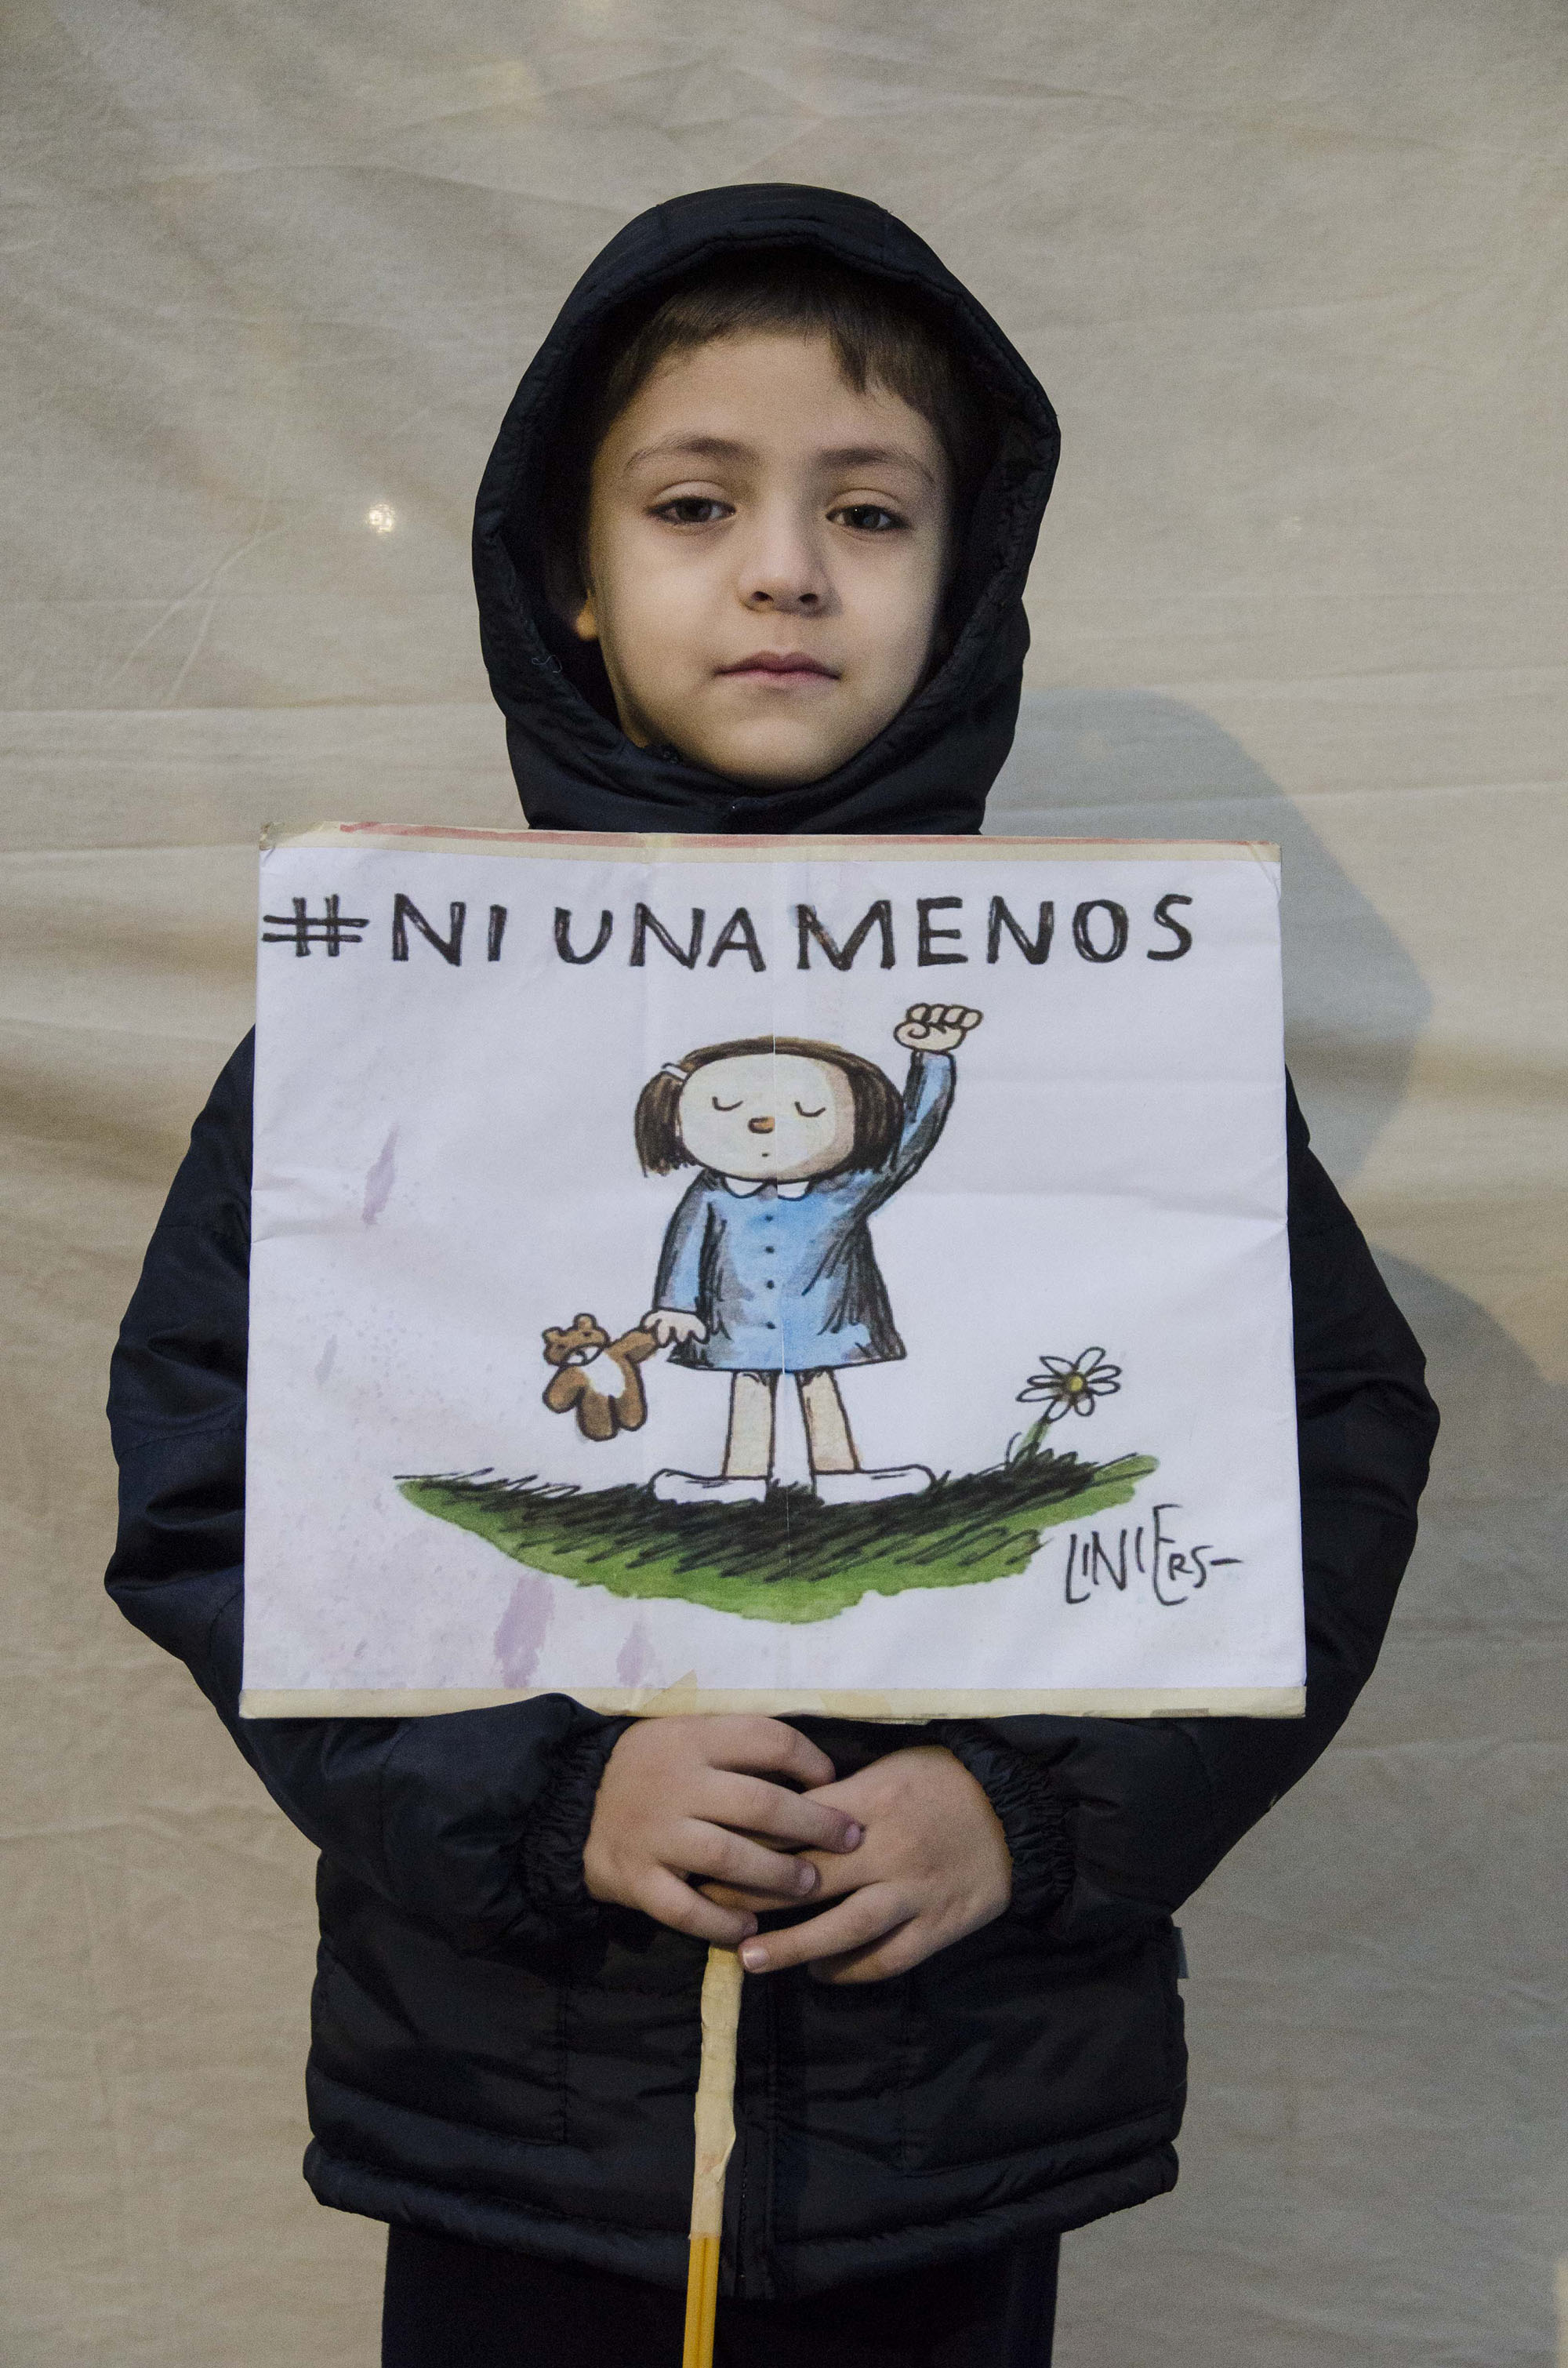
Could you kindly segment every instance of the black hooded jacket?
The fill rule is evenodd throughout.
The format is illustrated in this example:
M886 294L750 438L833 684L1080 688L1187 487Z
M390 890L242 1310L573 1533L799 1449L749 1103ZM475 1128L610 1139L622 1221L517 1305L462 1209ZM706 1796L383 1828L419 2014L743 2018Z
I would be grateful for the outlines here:
M1031 375L986 315L908 230L866 201L811 189L736 188L672 201L628 225L574 290L509 410L478 502L474 549L485 652L529 820L559 828L973 829L1013 731L1026 641L1021 590L1056 458L1055 416ZM560 1697L424 1720L240 1721L251 1088L248 1042L218 1081L154 1235L115 1359L109 1409L121 1471L121 1530L108 1584L128 1618L187 1663L274 1798L320 1850L321 1947L308 2078L311 2185L323 2202L371 2215L678 2285L685 2280L701 1946L585 1894L581 1859L599 1773L623 1725ZM844 1773L913 1738L948 1742L988 1790L1014 1854L1014 1899L1004 1917L901 1979L838 1989L793 1973L747 1984L740 2041L737 2149L726 2202L725 2292L793 2296L1078 2225L1169 2187L1185 2082L1171 1913L1330 1741L1372 1668L1410 1548L1435 1426L1419 1353L1346 1212L1290 1107L1290 1216L1310 1665L1304 1722L1015 1719L910 1731L801 1719ZM757 799L670 755L635 749L617 729L545 601L535 542L559 427L628 304L726 249L805 243L918 290L947 320L997 411L997 457L965 535L946 662L880 739L824 782Z

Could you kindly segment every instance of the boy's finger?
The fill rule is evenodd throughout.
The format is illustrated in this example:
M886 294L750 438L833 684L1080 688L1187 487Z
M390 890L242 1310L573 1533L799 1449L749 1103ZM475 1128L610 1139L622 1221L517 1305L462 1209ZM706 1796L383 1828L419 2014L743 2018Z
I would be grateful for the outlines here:
M934 1944L921 1918L913 1918L869 1945L811 1965L810 1978L824 1985L845 1986L882 1981L910 1972L934 1952Z
M798 1793L761 1779L728 1770L714 1770L692 1804L697 1815L764 1841L833 1852L852 1851L858 1844L863 1829L848 1812L825 1804L812 1793Z
M687 1873L734 1888L770 1894L775 1905L801 1903L814 1896L821 1884L816 1866L810 1859L771 1850L719 1826L693 1819L684 1821L675 1846L675 1862Z
M698 1939L723 1946L733 1946L756 1930L756 1918L753 1913L727 1909L705 1899L700 1893L664 1869L656 1869L649 1876L635 1903L655 1921Z
M816 1869L818 1879L815 1888L801 1896L812 1907L843 1898L859 1889L889 1880L887 1873L862 1861L863 1854L858 1850L843 1853L811 1851L803 1855ZM776 1909L779 1904L778 1897L724 1884L705 1882L701 1886L707 1895L727 1907L757 1909Z
M813 1851L807 1854L818 1872L818 1884L808 1897L824 1904L890 1879L890 1869L876 1862L881 1854L869 1849L845 1853L820 1853Z
M796 1729L770 1718L743 1714L712 1717L703 1754L710 1767L735 1771L765 1772L783 1776L812 1789L835 1782L836 1771L828 1757Z
M771 1973L864 1949L911 1918L915 1907L901 1888L890 1884L867 1886L839 1905L790 1928L744 1941L740 1949L742 1963L748 1973Z
M735 1887L722 1883L703 1881L699 1885L701 1895L722 1907L756 1916L779 1913L781 1904L777 1896Z

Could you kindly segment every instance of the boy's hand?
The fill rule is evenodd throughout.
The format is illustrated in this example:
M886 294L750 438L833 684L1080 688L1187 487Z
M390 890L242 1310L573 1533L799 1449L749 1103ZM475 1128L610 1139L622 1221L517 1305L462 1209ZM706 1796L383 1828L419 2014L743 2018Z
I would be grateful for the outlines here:
M894 1029L895 1041L906 1049L928 1053L950 1053L960 1048L967 1034L982 1022L983 1013L968 1007L917 1004L909 1008L903 1020Z
M696 1715L644 1719L628 1729L614 1747L601 1779L584 1859L586 1887L594 1898L642 1910L668 1927L720 1945L733 1946L756 1930L756 1914L706 1899L686 1878L705 1877L772 1908L796 1904L821 1888L820 1868L858 1847L861 1833L854 1810L827 1804L822 1788L799 1793L790 1787L826 1788L835 1773L825 1754L781 1721L756 1715ZM813 1856L790 1855L806 1847Z
M707 1337L707 1326L695 1313L680 1310L654 1309L644 1315L641 1328L653 1334L657 1345L661 1348L690 1338L701 1340Z
M839 1903L810 1919L744 1943L742 1963L751 1974L811 1964L817 1978L835 1983L869 1982L902 1974L1002 1914L1011 1896L1012 1865L1002 1827L982 1787L953 1755L941 1747L920 1747L897 1752L813 1794L813 1805L837 1807L865 1826L865 1839L849 1859L811 1855L820 1873L819 1898ZM777 1904L747 1891L714 1886L712 1895L734 1907L767 1908Z

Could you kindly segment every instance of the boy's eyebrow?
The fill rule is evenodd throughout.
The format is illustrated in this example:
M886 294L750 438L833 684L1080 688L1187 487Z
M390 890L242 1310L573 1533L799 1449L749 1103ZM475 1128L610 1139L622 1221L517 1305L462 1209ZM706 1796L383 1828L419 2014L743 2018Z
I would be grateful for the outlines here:
M891 464L910 467L934 485L938 482L935 474L914 452L896 446L869 444L838 448L823 452L819 457L823 462L835 469L852 469Z
M723 461L752 461L759 458L756 448L736 440L708 435L677 433L639 449L628 457L624 466L627 472L647 461L678 457L707 458ZM938 482L934 472L912 451L892 445L868 444L835 448L818 454L819 463L838 470L892 464L912 469L935 486Z
M685 435L676 433L640 449L630 455L624 465L627 471L648 460L684 456L746 461L757 458L754 448L733 440L708 435Z

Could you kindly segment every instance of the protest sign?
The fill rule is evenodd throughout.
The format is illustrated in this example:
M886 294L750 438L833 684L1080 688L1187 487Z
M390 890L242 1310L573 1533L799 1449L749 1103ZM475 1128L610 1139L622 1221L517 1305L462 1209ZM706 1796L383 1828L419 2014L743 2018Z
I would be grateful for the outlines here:
M605 1713L748 1709L890 1718L1054 1711L1093 1714L1299 1714L1304 1674L1289 1273L1277 855L1256 845L963 839L656 838L327 825L269 841L261 865L244 1711L249 1715L426 1713L561 1691Z

